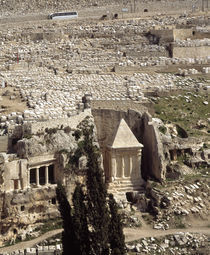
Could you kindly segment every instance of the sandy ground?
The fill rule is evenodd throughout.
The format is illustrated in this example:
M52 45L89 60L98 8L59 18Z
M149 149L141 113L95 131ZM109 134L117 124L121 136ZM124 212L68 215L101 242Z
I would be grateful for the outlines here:
M22 102L19 96L19 94L18 92L13 90L13 88L9 87L5 87L7 88L0 88L0 116L2 115L6 115L12 112L22 112L26 109L28 108L25 102ZM17 97L16 98L11 100L10 97L11 96L2 96L3 93L8 90L12 93L16 94ZM3 109L2 107L3 105Z

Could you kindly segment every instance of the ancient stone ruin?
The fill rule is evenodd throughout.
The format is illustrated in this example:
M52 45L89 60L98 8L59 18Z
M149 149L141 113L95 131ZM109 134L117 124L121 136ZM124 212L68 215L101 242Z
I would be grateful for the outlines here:
M117 190L125 188L126 191L128 191L128 187L131 186L131 190L139 189L141 187L143 180L140 173L141 165L141 152L143 145L139 143L128 126L124 119L121 119L119 125L115 134L113 138L108 145L104 153L104 166L106 179L109 183L109 186L113 185L113 188Z
M209 130L210 50L209 12L210 4L208 0L178 0L90 1L54 1L48 0L0 1L0 165L0 246L18 240L39 236L41 227L49 220L59 219L59 214L55 191L58 181L66 187L69 202L77 181L84 183L87 159L81 154L73 168L71 158L79 146L75 135L79 130L79 125L85 121L94 126L94 141L100 149L101 162L108 191L113 193L123 213L133 210L155 216L154 229L167 229L169 225L167 218L204 212L201 217L205 218L208 210L207 194L205 181L198 181L192 185L176 183L170 193L159 191L155 186L161 185L166 187L171 180L179 181L182 176L195 174L207 180L210 161ZM73 9L78 12L78 19L54 21L48 19L49 13ZM128 223L133 226L137 222L134 220ZM188 208L192 201L196 205ZM34 247L28 253L34 253Z

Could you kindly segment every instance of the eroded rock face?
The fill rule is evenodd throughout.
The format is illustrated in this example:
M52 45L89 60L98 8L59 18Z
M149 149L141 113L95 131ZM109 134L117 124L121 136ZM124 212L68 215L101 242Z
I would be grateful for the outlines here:
M50 134L46 133L40 136L35 135L31 138L29 139L25 139L18 141L17 146L17 155L22 158L37 156L50 151L50 152L54 153L61 150L66 150L71 151L76 145L74 137L72 136L72 132L66 134L64 130L57 130L55 134Z
M2 211L0 211L1 215L0 232L3 239L6 240L14 235L14 229L16 229L18 234L22 234L28 226L28 225L35 226L34 224L39 220L47 220L54 217L58 217L59 214L56 203L56 198L55 187L48 187L42 188L44 187L35 189L27 189L26 191L12 192L5 193L0 195L1 199L0 206L1 204Z

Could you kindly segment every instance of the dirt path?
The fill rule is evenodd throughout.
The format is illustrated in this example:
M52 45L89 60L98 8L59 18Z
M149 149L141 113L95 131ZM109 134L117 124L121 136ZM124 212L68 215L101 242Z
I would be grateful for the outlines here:
M196 227L198 228L178 229L161 230L138 228L140 229L126 228L125 227L124 231L126 242L128 242L136 240L147 237L157 237L172 234L174 234L178 232L183 232L200 233L210 235L210 229L208 228ZM0 249L0 253L4 253L5 252L9 253L18 250L32 247L33 246L42 241L55 235L62 232L62 229L57 229L59 230L55 230L48 232L37 238L29 241L19 243L15 245L7 247L1 248Z
M128 242L136 240L147 237L156 237L168 235L177 233L178 232L185 232L196 233L200 233L208 235L210 235L210 229L206 227L193 227L195 228L179 229L160 230L150 229L135 229L125 228L124 231L126 242Z
M32 247L38 243L51 237L57 234L62 232L62 229L58 229L56 230L50 231L44 234L37 238L32 240L19 243L8 247L0 248L0 253L4 253L5 252L10 253L17 250L28 248Z

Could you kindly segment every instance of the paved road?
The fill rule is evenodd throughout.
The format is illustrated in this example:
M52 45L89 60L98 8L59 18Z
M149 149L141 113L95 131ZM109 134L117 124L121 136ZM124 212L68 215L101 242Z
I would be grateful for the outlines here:
M125 228L124 231L126 242L137 240L141 238L150 237L157 237L172 234L179 232L201 233L203 234L210 235L210 229L208 228L196 227L198 228L178 229L161 230L149 229L143 229L141 228L137 229L129 228ZM62 229L57 229L59 230L55 230L48 232L37 238L29 241L19 243L15 245L7 247L1 248L0 249L0 253L8 252L9 253L18 250L32 247L38 243L57 234L62 232Z

